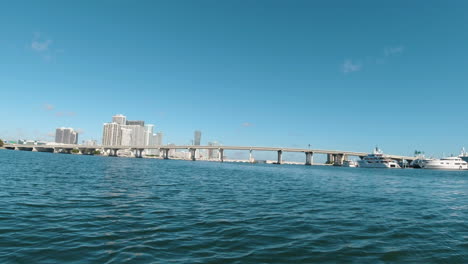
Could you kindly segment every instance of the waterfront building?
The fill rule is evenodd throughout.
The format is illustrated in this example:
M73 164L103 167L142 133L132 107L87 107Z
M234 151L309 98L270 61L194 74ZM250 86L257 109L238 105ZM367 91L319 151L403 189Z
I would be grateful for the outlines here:
M83 140L82 143L83 145L88 146L96 146L98 145L96 140Z
M145 128L145 132L144 130L145 136L145 145L148 146L152 146L154 145L153 138L154 125L150 124L148 124L144 126Z
M126 125L127 119L126 121L126 116L122 115L123 114L119 114L112 117L112 122L115 123L116 123L120 125Z
M122 139L122 133L120 125L117 123L113 122L111 123L104 123L103 134L102 144L105 146L117 146L121 145Z
M126 146L128 146L132 144L132 134L133 130L129 128L123 127L121 127L121 134L122 136L121 145Z
M128 145L137 146L144 146L145 144L145 127L138 125L122 125L124 126L120 126L122 131L125 129L126 133L130 133L130 139L127 138L126 140L129 140L130 145L129 143ZM121 145L126 145L128 144L121 143L123 144ZM129 142L125 141L125 143Z
M168 155L170 156L168 157L173 157L175 155L176 151L177 150L173 149L169 148L177 145L170 143L172 144L168 144L169 150Z
M143 121L135 121L127 120L126 123L126 125L132 125L145 126L145 122Z
M207 158L210 159L218 159L219 157L219 150L217 149L208 149L208 153ZM208 142L208 146L220 146L220 144L216 141L212 142Z
M67 144L77 144L78 142L78 133L71 128L60 127L62 128L56 128L55 141L56 143Z
M199 146L201 143L201 131L197 130L194 133L194 144L192 145Z
M32 140L20 139L16 142L6 141L3 142L6 143L15 144L32 145L44 145L47 143L43 141Z
M117 146L121 145L128 146L153 146L156 144L153 132L154 130L154 125L151 124L145 125L145 122L141 120L127 120L126 116L120 114L112 116L112 123L104 123L103 136L103 145L108 146Z
M163 134L162 132L158 132L154 135L153 135L155 138L155 145L158 146L162 146L163 144Z

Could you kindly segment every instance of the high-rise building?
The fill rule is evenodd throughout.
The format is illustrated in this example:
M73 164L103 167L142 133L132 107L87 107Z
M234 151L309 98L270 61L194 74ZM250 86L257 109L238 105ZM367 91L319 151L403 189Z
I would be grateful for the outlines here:
M131 136L130 143L129 145L136 146L144 146L145 144L145 127L138 125L122 125L124 126L120 126L122 130L125 129L126 129L126 131L130 130L130 132L129 132ZM124 145L123 142L122 145Z
M132 125L145 126L145 122L143 121L135 121L127 120L126 123L126 125Z
M201 142L201 131L197 130L194 133L194 144L195 146L199 146Z
M146 146L150 146L154 145L153 138L154 125L150 124L146 124L148 125L145 125L145 132L144 130L145 136L145 144Z
M163 144L163 133L161 132L159 132L154 135L152 136L155 136L155 145L158 146L162 146Z
M56 130L55 141L56 143L69 144L77 144L78 142L78 133L71 128L67 128L61 127L63 128L57 128Z
M127 120L126 116L120 114L112 116L112 123L104 123L103 136L103 145L108 146L116 146L120 145L127 146L147 146L155 144L154 139L153 133L154 129L154 125L150 124L145 126L145 122L138 120L139 121Z
M105 146L116 146L121 145L122 139L122 132L119 124L114 122L112 123L104 123L102 144Z
M122 115L123 114L119 114L112 117L112 122L115 123L116 123L120 125L126 125L127 119L126 121L126 116Z
M88 146L96 146L98 145L96 140L83 140L82 143L83 145Z
M123 127L121 127L121 132L122 136L121 145L124 146L130 146L132 143L132 134L133 130L129 128Z
M208 159L218 159L219 157L219 150L217 149L208 149ZM219 146L221 145L217 142L216 141L212 142L208 142L208 146Z
M62 143L63 141L64 128L58 128L56 129L55 138L55 142L58 143Z

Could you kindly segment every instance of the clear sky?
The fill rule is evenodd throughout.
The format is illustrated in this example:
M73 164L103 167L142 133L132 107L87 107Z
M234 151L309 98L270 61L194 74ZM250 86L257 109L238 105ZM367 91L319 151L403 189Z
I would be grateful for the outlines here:
M146 120L165 134L164 143L188 144L193 137L193 130L202 130L202 144L216 139L225 145L243 145L301 147L367 151L378 145L389 154L411 154L416 148L430 154L457 153L462 146L468 146L467 100L468 96L468 1L299 1L248 0L228 1L185 1L171 0L167 1L2 1L0 11L0 87L2 99L0 106L0 138L50 139L56 127L65 126L82 130L81 139L102 139L102 123L110 121L113 114L123 114L132 120Z

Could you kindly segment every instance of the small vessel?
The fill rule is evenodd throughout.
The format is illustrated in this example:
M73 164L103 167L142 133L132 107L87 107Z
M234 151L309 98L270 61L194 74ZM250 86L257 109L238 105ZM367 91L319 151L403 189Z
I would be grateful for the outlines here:
M467 162L468 162L468 153L466 152L464 147L463 147L459 156L457 157L459 157L463 160Z
M417 168L423 168L426 163L432 160L433 159L427 158L425 157L424 152L419 151L415 151L415 157L417 158L410 163L410 167Z
M461 158L459 157L448 157L440 159L435 159L425 162L424 166L422 167L425 169L430 169L451 170L467 170L468 168L468 163Z
M358 167L358 163L356 161L352 160L345 160L344 162L343 160L343 165L341 166L346 167Z
M376 147L372 154L369 154L365 157L358 161L359 165L359 167L368 168L401 168L399 164L394 160L385 156L381 150L377 147Z
M419 168L424 168L425 164L433 159L428 159L424 157L421 158L419 158L414 160L410 163L410 167L416 168L421 169Z

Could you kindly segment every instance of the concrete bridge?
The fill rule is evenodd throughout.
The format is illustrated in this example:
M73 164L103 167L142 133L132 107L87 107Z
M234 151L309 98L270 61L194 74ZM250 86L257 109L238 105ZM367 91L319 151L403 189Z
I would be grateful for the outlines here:
M96 150L100 150L109 156L117 156L118 150L130 150L136 158L143 158L143 150L155 149L160 151L160 154L163 159L169 159L169 151L183 149L189 151L191 160L196 161L196 151L201 149L210 150L218 150L219 154L218 158L220 162L224 162L224 151L228 150L249 151L250 156L249 161L253 162L253 151L272 151L277 153L277 159L276 164L283 164L282 154L286 152L295 153L305 153L305 165L313 165L313 154L323 154L327 155L327 164L337 165L338 166L342 165L344 160L347 160L349 156L354 156L362 158L369 153L337 150L307 149L295 148L267 147L243 146L206 146L184 145L149 146L96 146L55 144L53 145L33 145L11 144L5 144L4 148L11 149L43 152L66 153L71 154L74 150L82 154L93 155ZM393 155L385 155L385 156L399 161L403 160L412 161L416 157Z

